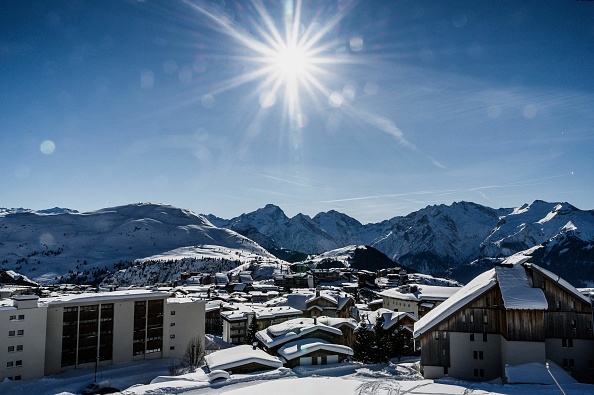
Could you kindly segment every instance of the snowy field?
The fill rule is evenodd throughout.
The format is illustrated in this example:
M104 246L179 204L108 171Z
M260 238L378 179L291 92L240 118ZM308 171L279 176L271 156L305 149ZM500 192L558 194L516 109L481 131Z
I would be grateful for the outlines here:
M413 363L368 365L354 364L342 364L313 368L300 367L293 369L282 368L265 373L246 375L232 375L229 380L209 383L205 374L200 372L171 378L164 377L154 380L157 376L166 376L172 360L157 360L153 361L121 364L103 368L98 374L98 379L109 380L110 385L122 390L122 394L131 395L156 395L175 394L198 395L244 395L259 394L300 395L422 395L426 394L495 395L509 395L524 394L553 395L562 394L555 384L525 384L503 385L495 383L476 383L453 380L424 380L413 368ZM90 369L80 369L42 379L16 382L0 382L0 394L29 394L42 395L59 394L63 395L80 394L81 390L94 379L94 371ZM553 370L567 395L594 394L594 385L578 384L561 372ZM545 371L528 368L523 374L534 381L551 382ZM522 372L517 371L515 376L520 377Z

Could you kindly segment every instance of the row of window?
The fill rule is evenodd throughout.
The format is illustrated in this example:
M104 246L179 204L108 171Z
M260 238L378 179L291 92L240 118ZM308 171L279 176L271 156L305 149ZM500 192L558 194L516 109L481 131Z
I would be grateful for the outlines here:
M483 317L483 322L484 324L488 324L488 316L485 314ZM466 315L464 314L463 313L461 317L462 321L462 324L466 324ZM474 324L474 315L470 314L472 315L469 316L470 324Z
M9 331L9 337L19 336L23 336L24 334L24 330L20 329L22 330L13 330Z
M18 367L23 365L22 360L17 360L15 361L8 361L6 365L7 368Z
M23 345L17 345L16 347L14 346L8 346L8 352L15 352L15 349L18 352L23 351Z
M25 315L24 314L22 315L10 315L9 317L9 321L17 321L17 320L21 321L25 319Z
M15 381L23 379L21 375L17 375L15 376L7 376L6 378L10 380L15 380Z

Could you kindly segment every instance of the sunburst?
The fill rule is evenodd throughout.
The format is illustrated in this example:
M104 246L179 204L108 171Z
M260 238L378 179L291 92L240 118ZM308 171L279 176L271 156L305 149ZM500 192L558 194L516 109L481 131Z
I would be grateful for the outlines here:
M330 18L324 21L312 20L304 29L302 18L302 0L282 2L284 16L281 28L275 21L261 0L252 0L251 4L256 12L251 21L254 34L249 34L240 26L236 26L225 15L206 6L201 2L185 0L185 3L214 22L218 30L234 40L243 49L248 49L248 55L232 58L257 66L249 71L221 83L211 94L216 94L255 81L259 81L258 90L260 105L265 108L276 104L278 98L282 98L284 117L293 125L299 126L303 118L302 107L302 97L305 92L314 103L319 103L321 98L329 99L332 92L322 81L332 73L325 67L351 61L333 52L339 44L336 40L328 40L328 34L352 8L347 7L337 12Z

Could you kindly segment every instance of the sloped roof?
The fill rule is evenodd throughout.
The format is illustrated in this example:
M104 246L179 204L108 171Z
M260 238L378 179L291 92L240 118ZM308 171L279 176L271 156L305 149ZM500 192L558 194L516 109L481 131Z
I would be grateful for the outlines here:
M274 369L282 366L280 359L267 353L260 349L255 349L249 345L242 345L226 349L220 350L205 356L206 363L211 370L219 369L224 370L252 363L257 363L261 365L268 366Z
M305 356L316 351L323 350L348 355L353 355L353 350L349 347L342 345L333 344L321 339L315 338L308 338L306 339L300 339L285 345L278 350L279 355L280 355L287 360L291 360Z
M507 309L526 310L545 310L549 307L546 298L542 289L533 287L532 279L528 274L522 265L522 261L510 267L504 266L499 266L495 267L496 274L503 300L504 307Z
M413 336L416 338L426 332L444 319L448 317L474 299L497 285L495 269L490 269L475 278L453 295L428 313L415 323Z
M300 338L308 334L319 330L327 332L337 336L342 336L343 334L341 330L321 323L313 323L312 320L297 318L270 326L266 329L256 333L256 337L268 348L277 346Z
M384 321L383 328L387 330L396 325L399 321L408 316L414 323L418 319L412 314L405 312L396 312L385 308L381 308L374 312L370 312L367 316L370 326L374 326L379 315L383 315Z

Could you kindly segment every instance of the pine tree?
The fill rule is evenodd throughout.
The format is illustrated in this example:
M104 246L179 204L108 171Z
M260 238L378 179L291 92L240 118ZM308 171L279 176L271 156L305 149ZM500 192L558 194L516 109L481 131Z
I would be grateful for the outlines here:
M399 361L403 355L407 355L409 351L407 345L407 337L405 333L401 324L399 324L396 330L390 334L390 341L391 357L397 357Z
M258 331L258 326L255 314L252 317L250 324L249 323L246 339L246 344L251 345L253 345L253 343L257 342L256 334Z
M372 356L373 338L373 333L368 329L365 320L364 316L359 325L356 329L355 336L355 340L353 346L353 353L354 351L353 359L364 363L368 363L373 362Z
M385 320L382 314L378 314L376 321L373 328L374 335L373 348L373 362L378 363L385 363L389 361L391 348L390 335L388 331L384 327Z

